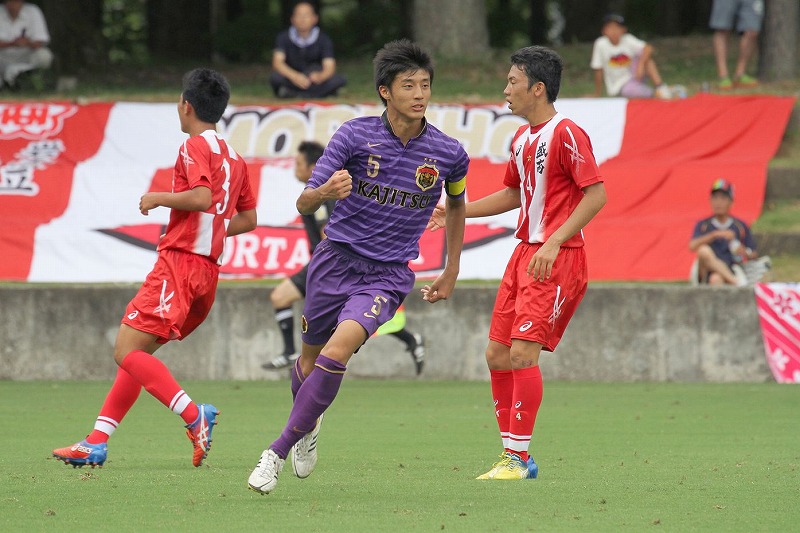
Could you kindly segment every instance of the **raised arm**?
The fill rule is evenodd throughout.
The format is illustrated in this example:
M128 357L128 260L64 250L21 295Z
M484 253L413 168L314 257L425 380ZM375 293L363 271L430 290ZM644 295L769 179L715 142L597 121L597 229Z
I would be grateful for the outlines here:
M256 209L251 209L237 213L232 218L227 229L227 236L234 236L251 231L256 228L257 222Z
M148 216L149 210L159 207L165 207L187 211L205 211L211 206L212 200L212 194L210 189L205 186L197 186L190 190L177 193L169 192L149 192L143 195L140 199L139 209L143 215Z
M309 187L305 188L296 202L297 210L303 215L312 214L317 211L326 200L338 200L348 197L352 189L352 178L347 170L340 170L333 173L331 177L322 185L316 188Z
M503 189L474 202L470 202L465 205L465 218L477 218L495 215L507 212L519 207L521 204L519 190L507 187ZM435 208L427 225L426 229L433 231L447 227L446 211L443 204L439 204Z

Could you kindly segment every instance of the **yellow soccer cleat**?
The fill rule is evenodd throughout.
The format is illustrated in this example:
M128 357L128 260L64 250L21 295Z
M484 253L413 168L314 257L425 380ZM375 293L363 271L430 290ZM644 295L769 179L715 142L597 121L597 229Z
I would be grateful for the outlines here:
M477 477L478 480L494 479L495 474L507 464L511 461L511 454L505 451L500 454L500 460L493 464L492 468L487 472Z
M538 467L531 457L527 462L523 460L516 454L508 454L508 458L498 469L490 479L499 480L506 480L529 479L535 478L538 474Z
M494 464L489 471L477 477L478 480L495 479L535 479L538 475L538 466L531 455L525 462L518 455L505 451L500 456L500 461Z

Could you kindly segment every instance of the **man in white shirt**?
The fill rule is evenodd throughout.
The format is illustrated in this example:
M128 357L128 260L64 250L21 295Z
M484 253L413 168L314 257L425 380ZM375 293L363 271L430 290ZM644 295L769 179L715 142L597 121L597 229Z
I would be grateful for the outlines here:
M664 84L652 56L653 46L627 32L624 19L620 14L609 14L603 18L602 36L595 40L590 65L595 73L595 91L593 96L598 97L602 95L603 81L608 96L620 96L628 98L647 98L655 96L662 98L671 98L669 87ZM656 89L647 83L646 78L650 78Z
M22 73L37 69L45 69L51 66L53 55L48 46L50 38L45 19L39 7L33 4L29 4L22 0L5 0L0 11L0 74L4 85L14 88L18 76Z

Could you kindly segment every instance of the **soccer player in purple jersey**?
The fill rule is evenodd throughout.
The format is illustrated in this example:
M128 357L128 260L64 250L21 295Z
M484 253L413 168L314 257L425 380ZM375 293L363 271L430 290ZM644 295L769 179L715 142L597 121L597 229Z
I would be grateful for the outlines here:
M263 452L247 483L252 490L266 494L273 490L290 450L294 473L302 479L310 475L317 462L316 442L323 414L337 394L349 359L380 325L390 319L414 285L415 277L407 263L419 254L419 240L443 189L446 194L447 263L438 279L422 288L423 298L432 304L451 295L458 275L463 242L465 210L464 194L469 158L460 143L427 123L425 118L434 72L430 56L409 40L388 42L376 55L373 62L376 89L387 110L379 117L360 117L344 123L332 137L296 205L301 214L313 213L325 200L338 200L326 228L327 238L317 246L310 263L304 312L301 356L293 366L291 384L294 403L283 433Z

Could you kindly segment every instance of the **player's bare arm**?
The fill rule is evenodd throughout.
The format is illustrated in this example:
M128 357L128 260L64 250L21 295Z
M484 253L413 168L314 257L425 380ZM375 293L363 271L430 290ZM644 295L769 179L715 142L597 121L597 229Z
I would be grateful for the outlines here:
M547 240L532 257L527 269L528 275L532 275L536 280L543 281L551 276L553 265L560 250L561 245L585 226L600 210L605 204L607 200L604 184L600 182L588 186L583 189L584 196L578 204L573 212L567 219Z
M149 192L144 194L140 199L139 207L140 211L143 215L147 216L150 210L159 207L165 207L187 211L205 211L211 206L212 200L211 190L207 187L203 186L198 186L190 190L177 193L167 192Z
M297 210L302 214L312 214L318 210L325 201L330 200L340 200L346 198L352 190L352 178L348 170L340 170L333 173L329 179L322 185L316 188L307 187L301 194L296 203Z
M465 205L465 218L477 218L496 215L507 212L520 207L521 203L520 196L518 190L507 187L503 189L474 202L470 202ZM435 207L427 226L426 229L433 231L447 226L445 207L441 203Z
M455 199L447 197L447 202L445 218L447 251L447 260L443 271L431 285L427 285L422 288L423 299L431 303L446 299L451 295L454 289L460 269L460 259L463 245L466 211L466 205L463 198Z
M257 222L257 215L255 209L252 209L236 213L231 219L226 232L227 236L234 236L251 231L256 228Z

